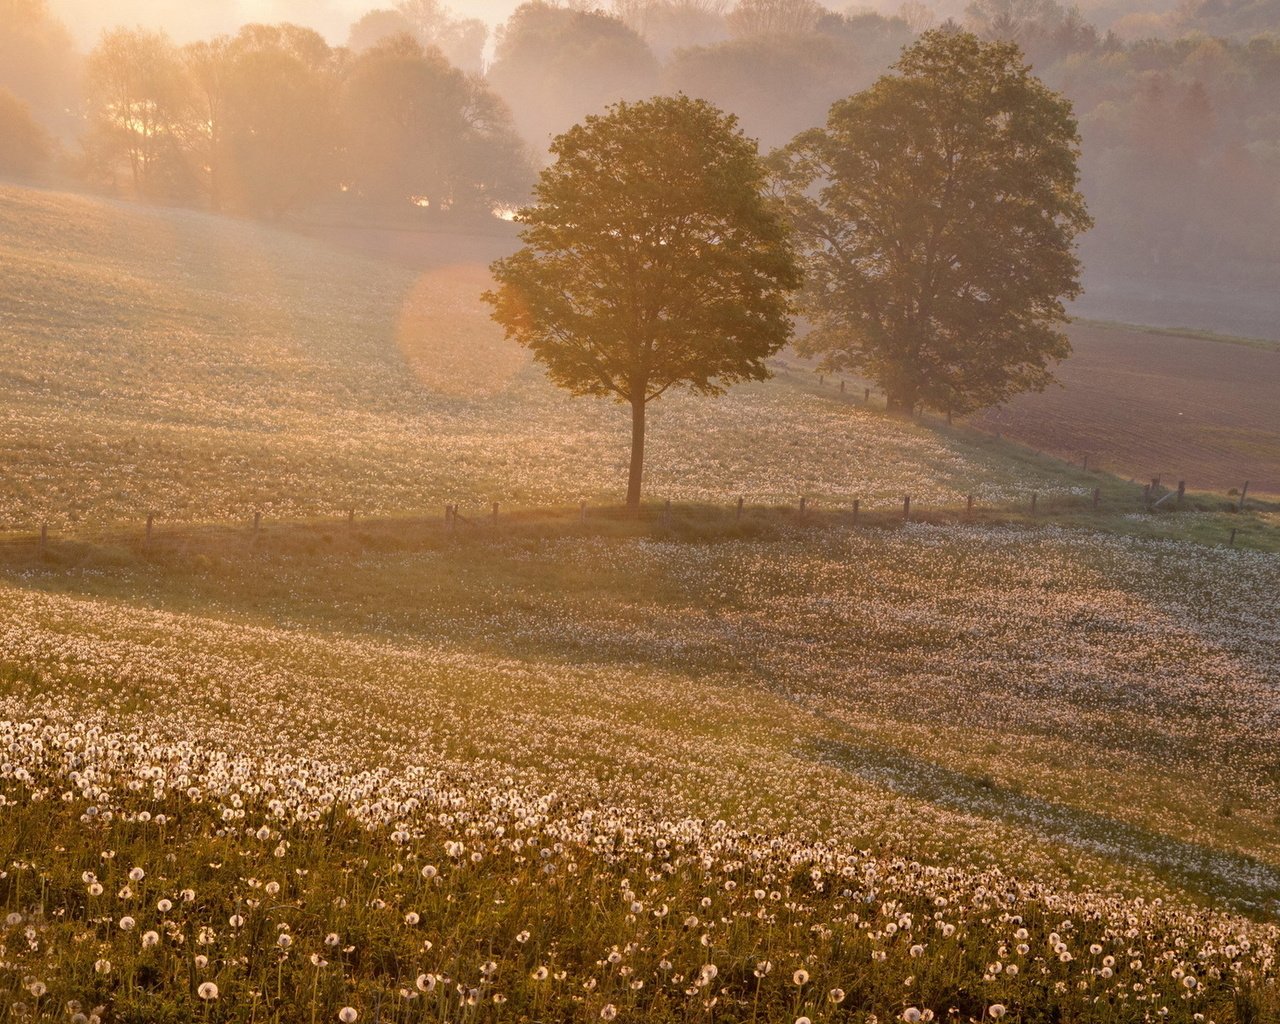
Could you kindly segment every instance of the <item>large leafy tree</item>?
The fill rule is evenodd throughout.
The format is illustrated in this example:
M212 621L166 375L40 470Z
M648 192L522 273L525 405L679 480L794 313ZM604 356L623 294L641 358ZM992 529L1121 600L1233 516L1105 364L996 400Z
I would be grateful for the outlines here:
M1015 44L983 41L968 33L930 31L904 53L893 70L864 92L834 104L825 127L805 132L779 155L779 179L805 250L809 277L805 305L814 327L802 342L803 351L822 356L827 366L861 368L885 390L891 408L904 412L922 406L959 413L1000 403L1022 390L1041 390L1052 381L1051 364L1070 352L1060 326L1067 319L1063 302L1081 291L1075 237L1091 223L1078 188L1079 137L1070 104L1032 75Z
M531 349L553 381L577 395L609 396L631 407L632 443L627 502L634 509L640 502L647 405L671 389L683 386L701 394L720 394L729 383L767 377L765 359L786 343L791 330L789 294L801 281L784 220L767 195L767 177L754 142L743 135L733 118L706 102L681 96L618 104L557 137L550 148L556 161L539 176L533 205L519 212L524 248L492 265L497 288L484 296L509 336Z

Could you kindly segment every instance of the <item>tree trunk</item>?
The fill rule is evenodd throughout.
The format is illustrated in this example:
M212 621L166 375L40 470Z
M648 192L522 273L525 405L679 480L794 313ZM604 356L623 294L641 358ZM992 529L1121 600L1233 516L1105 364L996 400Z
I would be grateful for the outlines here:
M905 393L891 391L886 393L886 411L897 416L908 417L914 413L916 402L914 397Z
M628 509L639 510L644 456L646 402L642 399L632 401L632 442L627 499Z

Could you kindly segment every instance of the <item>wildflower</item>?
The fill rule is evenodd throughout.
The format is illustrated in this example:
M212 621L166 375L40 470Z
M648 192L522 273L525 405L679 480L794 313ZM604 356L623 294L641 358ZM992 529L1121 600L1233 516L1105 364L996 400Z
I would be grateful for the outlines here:
M134 918L130 916L123 916L119 922L119 928L123 931L132 931L136 926L136 922Z
M142 881L145 877L145 871L140 867L135 866L128 872L128 877L131 881L138 882Z
M809 980L809 975L807 971L802 968L796 970L793 975L793 983L797 986L804 986Z
M420 916L417 912L411 911L405 914L404 920L407 926L415 926L420 922Z
M611 1021L617 1016L617 1008L612 1004L606 1004L601 1008L600 1017L602 1020Z
M153 930L149 930L142 935L141 939L141 943L144 948L149 948L158 945L160 938L158 932Z
M199 998L206 1001L216 1000L219 995L219 990L217 984L211 981L207 981L200 984L197 990Z
M29 991L34 997L39 998L46 994L47 990L46 984L38 980L32 982L29 987Z
M346 1006L339 1010L338 1015L338 1020L344 1024L353 1024L358 1018L358 1013L354 1007Z
M100 959L94 962L94 966L95 972L101 975L105 975L110 973L112 969L112 965L110 961L105 959Z
M846 997L846 992L842 989L837 987L830 990L828 997L830 1001L836 1004L842 1003Z
M905 1009L900 1018L907 1024L919 1024L923 1018L920 1010L913 1006Z
M1002 1004L996 1003L989 1006L988 1011L988 1015L994 1019L1001 1019L1007 1012L1007 1008Z

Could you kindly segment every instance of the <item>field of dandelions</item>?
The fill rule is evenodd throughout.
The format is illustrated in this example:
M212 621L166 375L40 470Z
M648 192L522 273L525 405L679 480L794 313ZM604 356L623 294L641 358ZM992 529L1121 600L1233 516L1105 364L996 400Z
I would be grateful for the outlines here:
M395 543L374 527L324 533L311 545L200 542L43 560L16 548L0 557L0 1021L770 1022L1016 1021L1020 1024L1265 1023L1280 1020L1280 636L1278 556L1050 527L915 524L890 530L818 523L757 536L683 537L678 530L511 529L425 532ZM280 519L358 507L391 514L448 501L562 502L613 493L622 456L609 409L563 399L498 346L466 366L504 379L460 394L423 353L428 308L452 294L297 239L182 214L138 214L84 201L0 192L0 235L21 271L3 278L5 524L18 530L43 517L70 531L135 520L148 509L175 520L223 519L265 501ZM921 427L891 423L783 380L712 402L673 403L655 420L652 483L657 493L708 501L897 496L1018 495L1062 485ZM408 288L426 303L391 345L386 311ZM458 281L457 303L444 322L483 343ZM243 301L243 345L215 313L225 297ZM225 282L197 271L202 259L224 268Z

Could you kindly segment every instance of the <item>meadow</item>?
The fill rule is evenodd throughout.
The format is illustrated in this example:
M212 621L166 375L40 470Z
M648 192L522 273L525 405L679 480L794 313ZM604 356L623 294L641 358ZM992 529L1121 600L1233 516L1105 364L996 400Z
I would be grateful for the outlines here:
M1158 1021L1258 1024L1280 1018L1276 955L1280 940L1280 623L1271 513L1175 512L1155 534L1129 486L966 433L886 419L795 366L722 400L659 403L649 493L678 502L671 517L623 522L538 508L614 500L625 449L611 408L561 397L493 334L474 304L475 266L412 271L266 228L44 193L0 191L3 255L3 516L18 540L0 549L0 1021L971 1021L1101 1024ZM901 523L888 514L906 491L937 507L1046 498L1048 513ZM1192 518L1247 524L1255 550L1194 543ZM479 510L502 500L502 520L447 529L437 511L446 501ZM1104 516L1073 512L1096 484L1108 494ZM859 526L833 510L856 496L873 511ZM59 535L41 552L28 535L45 518ZM137 525L148 510L163 517L149 546ZM771 507L815 498L809 518ZM727 509L740 493L752 506L740 522ZM258 508L267 514L259 534L242 524Z

